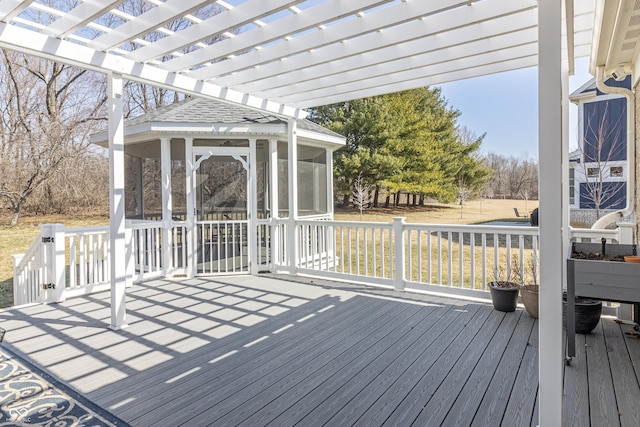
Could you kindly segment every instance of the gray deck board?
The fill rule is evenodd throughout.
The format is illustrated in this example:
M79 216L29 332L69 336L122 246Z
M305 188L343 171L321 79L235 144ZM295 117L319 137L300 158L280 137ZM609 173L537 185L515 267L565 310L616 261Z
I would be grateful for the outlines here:
M607 345L603 338L602 321L593 333L586 335L587 361L588 369L589 395L589 402L591 422L592 426L602 426L606 425L612 427L619 426L620 424L615 396L615 391L611 374L611 368L608 362Z
M582 334L576 334L576 354L573 358L570 365L565 366L564 384L566 396L571 396L571 399L565 399L563 403L563 425L570 427L582 427L589 426L589 385L587 375L578 375L577 372L587 372L586 336Z
M538 328L534 328L531 335L530 342L531 345L527 346L509 399L501 425L510 427L523 426L530 426L533 415L533 412L538 390L538 345L539 333Z
M411 425L419 415L421 411L430 401L434 394L450 373L455 373L458 368L454 369L455 363L469 348L473 349L479 345L486 347L486 342L480 343L481 339L492 337L504 317L504 313L499 312L488 307L485 313L489 316L476 318L474 324L468 324L456 338L447 347L440 357L421 376L419 381L385 421L384 425Z
M377 342L368 347L364 343L352 346L353 352L333 353L325 352L308 364L292 374L288 373L275 384L265 387L258 387L265 392L254 395L249 400L244 396L231 404L228 408L237 410L230 411L223 417L216 418L211 410L204 414L208 418L215 419L215 425L235 425L243 421L255 412L270 403L279 395L313 375L319 380L327 379L336 374L336 364L343 367L338 371L345 376L345 367L364 363L367 354L377 354L377 360L386 360L385 354L375 350L377 345L385 345L391 348L397 348L402 345L401 341L411 340L411 330L422 329L419 324L430 318L433 308L428 309L420 309L406 318L400 319L392 324L385 324L380 330L386 332ZM357 386L357 382L353 377L346 384ZM340 382L344 383L344 377Z
M518 372L536 322L529 315L524 314L518 319L518 323L505 350L498 363L493 362L498 358L491 360L485 365L482 360L474 373L477 379L466 384L462 392L457 398L456 403L450 412L446 422L456 425L498 426L501 421ZM483 400L478 400L481 395Z
M315 334L311 333L318 328L312 323L306 323L304 330L292 337L291 332L285 331L281 337L287 342L262 352L264 345L270 345L266 340L263 346L257 345L254 350L247 352L243 358L230 357L212 365L202 374L190 377L178 385L178 390L188 391L192 400L186 406L183 402L175 401L166 402L166 398L131 407L123 412L137 418L148 415L150 422L164 419L165 415L180 411L190 414L202 407L216 404L250 386L262 377L270 375L272 371L283 366L290 370L292 363L303 363L324 350L323 346L331 336L336 336L340 340L349 340L351 335L357 328L357 313L344 318L343 322L334 324ZM376 310L366 311L362 314L374 313L371 326L374 327L377 319L381 318L391 311L392 306L382 306ZM169 398L177 389L167 389L161 397ZM304 349L315 349L315 353L307 351L305 360L298 357ZM403 311L410 310L410 307L403 307ZM324 317L331 317L332 313L327 313ZM402 312L395 315L401 316Z
M417 314L419 310L415 307L393 307L387 312L379 312L375 314L385 316L385 325L377 326L377 322L353 322L341 336L330 333L317 336L313 347L300 345L301 336L291 336L291 342L297 342L287 354L279 355L270 363L261 366L256 370L252 371L240 385L237 379L231 385L223 386L226 390L219 397L215 393L205 399L207 403L216 398L221 397L215 408L204 412L196 405L186 408L193 411L194 416L200 415L212 421L228 413L258 393L290 375L300 369L320 363L326 358L332 359L339 356L346 360L353 360L349 353L359 354L361 346L365 348L382 339L398 325L403 323ZM242 370L248 373L249 366L243 366ZM359 335L361 339L354 338Z
M471 343L467 351L465 351L455 364L452 371L424 407L415 422L418 425L468 425L473 417L475 410L470 414L465 411L472 411L470 407L477 404L478 396L469 396L468 391L475 386L484 383L481 388L485 389L495 368L499 363L494 362L500 360L513 333L522 312L518 311L513 313L508 313L504 315L498 327L492 331L488 328L483 328ZM469 417L466 424L456 419L457 417L465 418ZM452 411L452 419L445 423L445 418ZM462 401L470 397L473 401ZM466 385L470 386L464 394Z
M132 425L188 426L207 425L281 426L296 425L419 425L536 426L538 409L538 324L519 308L515 313L496 312L489 304L310 279L273 276L153 280L128 290L128 329L109 331L109 295L105 293L69 300L59 304L24 307L0 311L0 321L7 332L3 346L35 364ZM621 419L621 426L640 425L640 339L623 335L629 327L604 319L593 335L578 335L578 353L571 366L565 367L564 425L601 426Z
M610 362L611 370L618 412L621 426L640 426L640 405L637 398L640 394L640 389L629 355L626 343L621 330L620 326L612 322L602 322L604 336L606 342L607 352Z

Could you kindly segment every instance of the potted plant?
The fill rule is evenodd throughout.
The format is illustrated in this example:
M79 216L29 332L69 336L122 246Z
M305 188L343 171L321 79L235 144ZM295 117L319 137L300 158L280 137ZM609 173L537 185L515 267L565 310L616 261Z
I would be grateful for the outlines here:
M538 258L536 249L534 248L530 259L523 271L520 267L517 257L514 260L512 269L520 284L520 292L522 300L526 310L530 317L537 319L539 310L539 296L538 273Z
M505 280L501 279L503 271L501 267L496 267L494 270L494 281L488 283L494 308L499 311L508 312L512 312L516 309L519 290L519 285L511 280L512 271L510 268L507 272Z

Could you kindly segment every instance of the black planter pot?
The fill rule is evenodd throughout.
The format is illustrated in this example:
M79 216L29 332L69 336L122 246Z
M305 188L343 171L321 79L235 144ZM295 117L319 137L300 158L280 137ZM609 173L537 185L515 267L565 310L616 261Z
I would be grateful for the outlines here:
M599 323L602 310L602 302L603 301L580 297L575 297L575 332L581 334L587 334L594 330ZM566 300L567 298L565 293L563 296L563 325L566 329L566 309L567 305Z
M503 283L501 287L497 282L489 282L489 287L494 308L499 311L508 312L512 312L516 309L519 290L518 284L507 282L507 286Z

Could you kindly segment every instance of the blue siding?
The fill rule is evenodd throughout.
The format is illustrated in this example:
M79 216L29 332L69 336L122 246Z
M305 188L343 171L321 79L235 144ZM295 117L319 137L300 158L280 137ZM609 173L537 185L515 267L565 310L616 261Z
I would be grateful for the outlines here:
M585 102L583 115L584 155L584 162L591 162L622 161L626 160L626 135L627 131L626 114L626 99L622 98L586 103Z
M625 207L626 197L626 182L604 182L601 198L600 209L622 209ZM580 183L580 209L595 209L594 195L586 183Z

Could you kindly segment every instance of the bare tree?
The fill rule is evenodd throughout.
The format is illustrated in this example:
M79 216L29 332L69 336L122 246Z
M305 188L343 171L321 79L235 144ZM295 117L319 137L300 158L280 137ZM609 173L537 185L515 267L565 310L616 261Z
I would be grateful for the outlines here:
M584 114L586 122L583 128L583 140L579 147L582 159L578 167L584 178L580 189L581 206L594 208L598 220L602 215L602 210L612 206L618 206L624 203L626 195L623 190L627 181L622 179L623 166L615 162L626 161L626 140L623 134L623 124L626 119L624 115L613 114L609 100L599 102L596 107L603 107L602 115L597 115L596 110Z
M25 55L2 50L0 57L0 73L2 81L0 88L0 118L3 124L0 133L0 197L12 211L11 225L16 225L22 212L33 193L63 170L66 163L86 154L89 146L88 136L106 116L103 106L106 100L106 81L90 72L58 63L32 58Z
M354 205L359 211L360 215L360 219L362 220L363 210L368 207L371 202L371 186L367 184L360 173L354 181L352 194L351 198Z
M468 199L472 195L473 191L467 184L465 180L462 178L458 180L457 191L457 198L459 202L460 208L460 218L463 218L463 208L464 204Z

